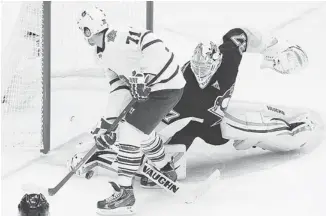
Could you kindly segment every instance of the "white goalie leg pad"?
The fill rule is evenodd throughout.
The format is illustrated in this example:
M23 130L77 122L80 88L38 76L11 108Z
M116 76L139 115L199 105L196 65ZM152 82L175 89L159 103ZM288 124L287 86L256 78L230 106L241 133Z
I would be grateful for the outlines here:
M224 138L228 139L239 140L234 142L234 148L241 150L250 148L253 146L258 146L265 149L273 151L287 151L301 148L307 141L310 137L314 128L314 123L310 119L309 111L302 109L296 109L272 106L264 104L234 101L230 103L224 118L221 124L222 133Z
M291 123L303 123L290 131L292 132L285 132L277 136L273 137L266 137L263 141L256 144L256 146L260 147L261 148L273 151L288 151L302 148L302 147L306 146L314 135L314 130L315 126L314 122L310 120L310 118L309 114L302 114L295 118L291 121L288 122Z

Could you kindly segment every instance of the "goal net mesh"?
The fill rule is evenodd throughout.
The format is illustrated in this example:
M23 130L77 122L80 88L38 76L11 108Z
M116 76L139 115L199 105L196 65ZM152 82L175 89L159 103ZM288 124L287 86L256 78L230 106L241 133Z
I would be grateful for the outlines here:
M6 25L8 20L14 18L4 16L9 13L4 13L2 24L2 32L10 32L8 39L2 47L1 84L2 130L2 147L34 148L41 149L50 143L42 143L42 126L44 122L42 118L43 106L43 77L47 72L42 70L42 65L44 61L43 52L43 17L50 15L43 13L44 2L23 2L14 4L20 7L15 23L11 26ZM51 46L51 80L62 80L63 83L66 78L74 77L75 82L70 84L74 89L77 81L78 84L78 77L88 77L97 76L91 72L97 68L91 47L88 46L77 26L77 20L83 9L95 5L99 6L106 11L110 23L114 25L131 25L141 27L146 27L146 2L106 2L51 2L51 36L50 40ZM51 135L53 129L61 126L51 124ZM5 10L12 7L6 7L7 1L1 10ZM78 86L78 88L87 88L87 86ZM57 116L50 115L53 119ZM51 141L56 137L51 137ZM85 85L85 81L81 84ZM51 107L55 104L51 103Z

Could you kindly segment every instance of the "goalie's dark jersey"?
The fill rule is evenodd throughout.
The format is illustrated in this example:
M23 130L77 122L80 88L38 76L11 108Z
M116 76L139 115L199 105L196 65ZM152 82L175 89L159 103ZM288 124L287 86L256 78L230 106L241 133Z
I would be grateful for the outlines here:
M171 139L180 143L185 142L182 137L188 136L192 140L197 137L200 137L210 144L218 145L223 144L227 141L222 138L219 125L224 115L223 110L225 110L231 97L238 72L238 70L242 57L242 53L246 51L247 45L247 34L241 29L237 28L229 31L223 37L223 42L219 47L220 51L223 55L221 64L216 73L214 74L206 88L202 89L199 86L190 66L190 62L187 62L183 67L183 72L187 83L186 84L182 98L173 110L165 117L164 122L168 124L183 118L190 117L194 117L202 119L204 123L191 122Z

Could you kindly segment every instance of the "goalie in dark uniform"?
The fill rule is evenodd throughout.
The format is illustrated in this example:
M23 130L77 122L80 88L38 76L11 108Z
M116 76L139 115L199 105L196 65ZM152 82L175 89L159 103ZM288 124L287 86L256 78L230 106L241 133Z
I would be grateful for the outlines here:
M247 52L262 54L264 58L261 64L262 69L269 68L279 73L288 74L300 72L309 62L306 53L298 46L269 35L263 35L257 31L244 28L235 28L226 33L223 37L222 45L217 46L213 41L206 44L199 43L195 49L192 58L183 66L182 70L187 83L185 87L183 96L179 102L163 120L165 124L159 132L169 146L184 144L187 151L196 138L200 138L208 144L215 145L221 145L231 142L237 150L242 150L257 146L272 151L287 151L300 148L306 143L314 128L314 124L307 110L293 109L264 104L235 101L231 100L243 54ZM146 188L155 185L143 176L140 184ZM186 176L185 169L179 169L179 180ZM174 165L184 167L185 161L179 160Z
M215 145L222 145L228 142L232 143L237 150L246 149L256 146L273 151L286 151L299 148L305 143L314 127L308 112L304 110L292 109L263 104L256 104L245 102L230 101L234 88L243 54L249 52L263 55L263 60L260 68L269 68L279 73L288 74L300 72L309 62L306 53L298 46L269 35L264 35L257 31L241 28L235 28L227 32L223 37L222 44L218 45L212 41L206 44L200 43L196 46L191 60L185 63L182 69L186 82L182 98L170 113L165 117L157 130L166 144L166 150L171 152L172 156L179 155L189 149L195 138L199 137L208 144ZM96 154L91 163L85 164L87 170L79 173L84 174L93 163L97 163L104 167L115 167L111 159L104 160L105 154ZM182 167L177 170L179 180L186 177L185 160L183 156L174 165ZM143 177L141 181L142 186L149 187L154 185ZM95 157L101 157L98 161ZM110 165L105 165L106 161Z
M232 95L238 72L238 68L242 58L242 54L246 51L247 37L245 32L240 29L233 29L223 36L223 43L218 47L215 43L211 42L208 44L199 43L195 49L192 59L183 66L182 70L187 83L184 91L184 95L177 105L163 120L166 124L170 124L178 120L190 117L194 118L185 127L174 135L170 141L173 144L185 144L188 149L195 138L198 137L203 138L205 142L217 145L225 144L228 141L221 136L220 123L224 115L224 112Z

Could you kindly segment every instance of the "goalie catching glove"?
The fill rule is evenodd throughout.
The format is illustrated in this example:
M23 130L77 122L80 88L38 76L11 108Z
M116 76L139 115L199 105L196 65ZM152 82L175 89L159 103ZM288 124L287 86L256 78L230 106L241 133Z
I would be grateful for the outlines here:
M108 122L111 120L115 120L111 118L103 119L105 118L101 118L101 120L96 127L91 133L94 135L95 143L98 149L101 150L107 149L111 147L111 146L115 144L117 137L115 131L114 131L116 128L110 131L108 131L110 128L112 124Z
M271 40L267 47L262 52L264 58L261 67L262 69L266 68L270 68L281 74L289 74L298 73L308 65L308 57L306 53L300 46L291 44L287 41L281 41L276 38L271 38Z

